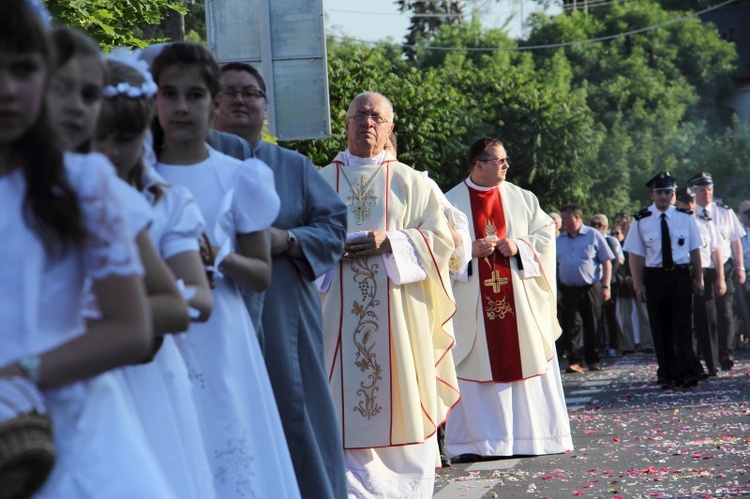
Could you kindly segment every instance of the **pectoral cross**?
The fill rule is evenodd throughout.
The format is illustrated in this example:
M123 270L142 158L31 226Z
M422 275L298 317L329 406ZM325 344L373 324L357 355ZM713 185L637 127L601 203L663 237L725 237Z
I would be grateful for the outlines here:
M496 294L501 290L501 286L508 283L508 279L500 276L498 270L493 270L491 274L491 279L484 280L484 285L489 287L491 286Z

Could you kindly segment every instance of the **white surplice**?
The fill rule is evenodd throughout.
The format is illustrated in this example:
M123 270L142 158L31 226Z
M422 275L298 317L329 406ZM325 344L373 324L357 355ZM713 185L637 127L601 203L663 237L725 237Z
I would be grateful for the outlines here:
M552 219L540 209L536 196L507 182L503 182L497 187L502 203L508 238L516 242L523 268L519 268L516 258L510 260L522 373L522 380L509 382L493 382L492 372L486 336L484 310L481 298L478 259L472 259L473 271L470 276L467 268L452 282L458 310L454 320L456 335L455 358L462 398L446 423L446 451L450 457L462 454L474 454L486 456L533 455L565 452L573 447L554 342L561 332L556 315L555 252L554 225ZM480 191L490 189L477 186L467 179L446 194L453 205L468 214L472 214L469 186ZM470 221L471 240L476 239L474 225Z

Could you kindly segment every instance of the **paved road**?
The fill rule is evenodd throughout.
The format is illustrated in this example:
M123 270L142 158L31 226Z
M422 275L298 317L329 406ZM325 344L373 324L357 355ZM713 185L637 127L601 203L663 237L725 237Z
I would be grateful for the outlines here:
M738 362L734 369L702 382L695 389L664 391L654 382L656 369L655 356L638 354L604 361L605 370L580 374L562 374L575 448L571 453L549 456L506 458L469 464L460 464L438 471L434 499L537 498L697 498L704 499L750 496L750 351L738 352Z

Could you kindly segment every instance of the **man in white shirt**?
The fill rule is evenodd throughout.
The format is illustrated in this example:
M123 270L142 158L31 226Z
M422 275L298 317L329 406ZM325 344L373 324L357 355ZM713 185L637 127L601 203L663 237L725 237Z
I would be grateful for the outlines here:
M636 299L646 302L658 364L657 378L664 390L679 387L691 388L697 385L696 358L692 341L693 294L700 294L704 291L700 255L701 239L696 220L689 212L675 208L671 203L675 196L676 183L668 172L660 172L647 183L654 204L634 214L635 219L622 248L628 253Z
M737 216L731 208L723 203L714 201L714 186L711 174L706 172L699 172L687 182L695 189L697 206L696 215L709 217L720 235L719 248L723 265L727 291L724 295L716 299L719 346L719 359L722 370L730 370L734 365L734 355L735 333L733 309L733 300L735 284L741 285L745 283L746 277L741 240L746 233Z

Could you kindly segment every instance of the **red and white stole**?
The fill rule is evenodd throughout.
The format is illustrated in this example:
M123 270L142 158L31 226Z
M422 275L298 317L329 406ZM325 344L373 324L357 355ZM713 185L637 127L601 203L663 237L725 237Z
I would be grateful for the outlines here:
M496 251L490 256L476 260L478 269L480 290L488 351L492 374L492 380L496 382L505 382L516 381L523 378L513 284L509 258ZM469 187L469 191L474 227L475 239L491 236L495 236L499 239L507 238L505 217L501 197L498 189L480 191Z

